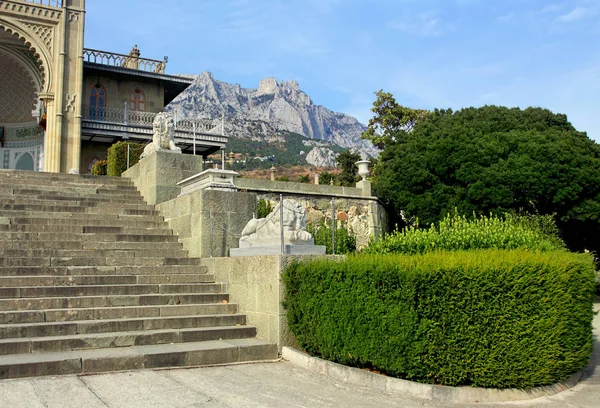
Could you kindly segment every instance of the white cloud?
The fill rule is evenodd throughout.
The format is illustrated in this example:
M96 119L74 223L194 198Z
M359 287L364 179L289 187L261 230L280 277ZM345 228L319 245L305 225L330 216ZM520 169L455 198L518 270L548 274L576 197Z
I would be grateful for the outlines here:
M577 7L570 12L566 14L561 15L555 19L556 21L566 23L578 21L589 18L595 15L596 11L589 8Z
M388 23L388 27L397 30L402 31L410 35L429 36L436 36L442 34L443 30L441 26L440 21L437 17L437 12L427 12L419 14L418 19L405 19L401 21L392 21Z
M497 19L502 22L507 22L513 20L515 16L515 14L516 13L512 12L505 15L499 16Z

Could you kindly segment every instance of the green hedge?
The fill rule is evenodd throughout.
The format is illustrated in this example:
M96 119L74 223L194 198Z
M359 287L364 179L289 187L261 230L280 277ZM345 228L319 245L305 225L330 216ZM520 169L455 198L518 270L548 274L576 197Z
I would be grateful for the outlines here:
M487 250L466 252L434 252L421 255L350 255L342 262L323 259L291 264L284 273L289 328L296 336L300 346L313 355L351 366L372 368L393 376L427 383L502 388L527 388L555 383L582 369L587 364L593 348L592 330L594 285L594 266L590 256L565 252L542 252Z
M107 174L110 176L120 176L127 168L127 144L130 148L129 156L130 156L129 168L138 163L140 156L143 152L145 145L141 144L125 142L117 142L108 149L107 156Z
M363 252L376 254L395 253L415 254L439 250L507 249L529 249L539 251L551 251L565 248L565 244L559 237L559 231L552 215L518 215L506 214L502 216L481 216L477 218L470 219L463 215L453 214L446 216L443 220L427 229L409 227L391 234L376 242L371 242Z

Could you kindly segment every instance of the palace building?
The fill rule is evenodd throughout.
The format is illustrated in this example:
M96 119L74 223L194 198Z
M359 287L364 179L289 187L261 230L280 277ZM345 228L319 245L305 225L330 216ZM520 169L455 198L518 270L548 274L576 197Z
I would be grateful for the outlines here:
M84 48L85 0L0 0L0 168L87 174L95 161L106 158L106 150L113 143L124 140L146 143L152 139L152 124L155 116L192 83L191 78L166 74L167 57L161 60L142 58L140 51L135 45L128 55ZM175 141L184 153L194 153L206 156L224 147L227 142L222 119L208 120L193 120L175 117Z

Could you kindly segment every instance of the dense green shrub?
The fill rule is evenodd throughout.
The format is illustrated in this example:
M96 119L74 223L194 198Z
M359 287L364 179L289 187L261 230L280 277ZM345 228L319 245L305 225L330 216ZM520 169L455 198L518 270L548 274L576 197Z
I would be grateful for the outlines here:
M348 229L343 222L338 222L336 226L335 239L335 254L344 254L351 253L356 251L356 238ZM316 224L307 224L307 230L313 237L316 245L322 245L326 247L326 254L332 254L332 240L331 225L322 221Z
M107 174L110 176L120 176L127 168L127 152L128 150L127 146L129 145L129 168L138 163L140 155L142 154L145 145L141 144L125 142L117 142L108 149L107 156Z
M92 167L91 171L92 175L107 175L107 161L105 160L97 160L92 166Z
M420 229L416 227L408 227L400 231L395 232L376 242L372 242L365 250L366 253L408 253L422 253L438 250L504 249L527 249L543 251L555 250L564 248L564 244L558 236L558 230L552 216L534 216L530 215L522 216L507 214L501 217L495 216L483 216L469 220L464 216L453 214L446 216L443 220L427 229Z
M303 183L310 183L310 174L305 174L307 175L299 175L298 178L298 182Z
M259 199L257 202L257 218L264 218L268 215L273 211L273 207L270 201L263 199Z
M296 335L299 345L311 354L346 365L374 368L386 374L427 383L502 388L514 387L527 388L554 383L565 379L586 365L593 349L592 331L594 282L594 266L590 255L560 251L548 252L485 250L464 252L433 252L416 255L350 255L339 261L320 259L289 265L284 274L289 329Z

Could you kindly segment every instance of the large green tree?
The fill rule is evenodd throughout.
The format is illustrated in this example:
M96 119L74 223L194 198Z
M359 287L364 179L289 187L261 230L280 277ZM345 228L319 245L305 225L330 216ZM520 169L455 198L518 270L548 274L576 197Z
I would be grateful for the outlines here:
M572 250L600 249L600 147L583 132L578 132L564 116L542 108L514 109L492 106L469 108L454 112L450 110L437 110L427 115L410 130L396 129L397 137L387 138L374 172L375 177L374 190L398 213L402 210L405 215L418 217L420 224L429 224L436 221L455 208L462 214L485 214L509 211L522 211L534 214L555 214L564 239Z

